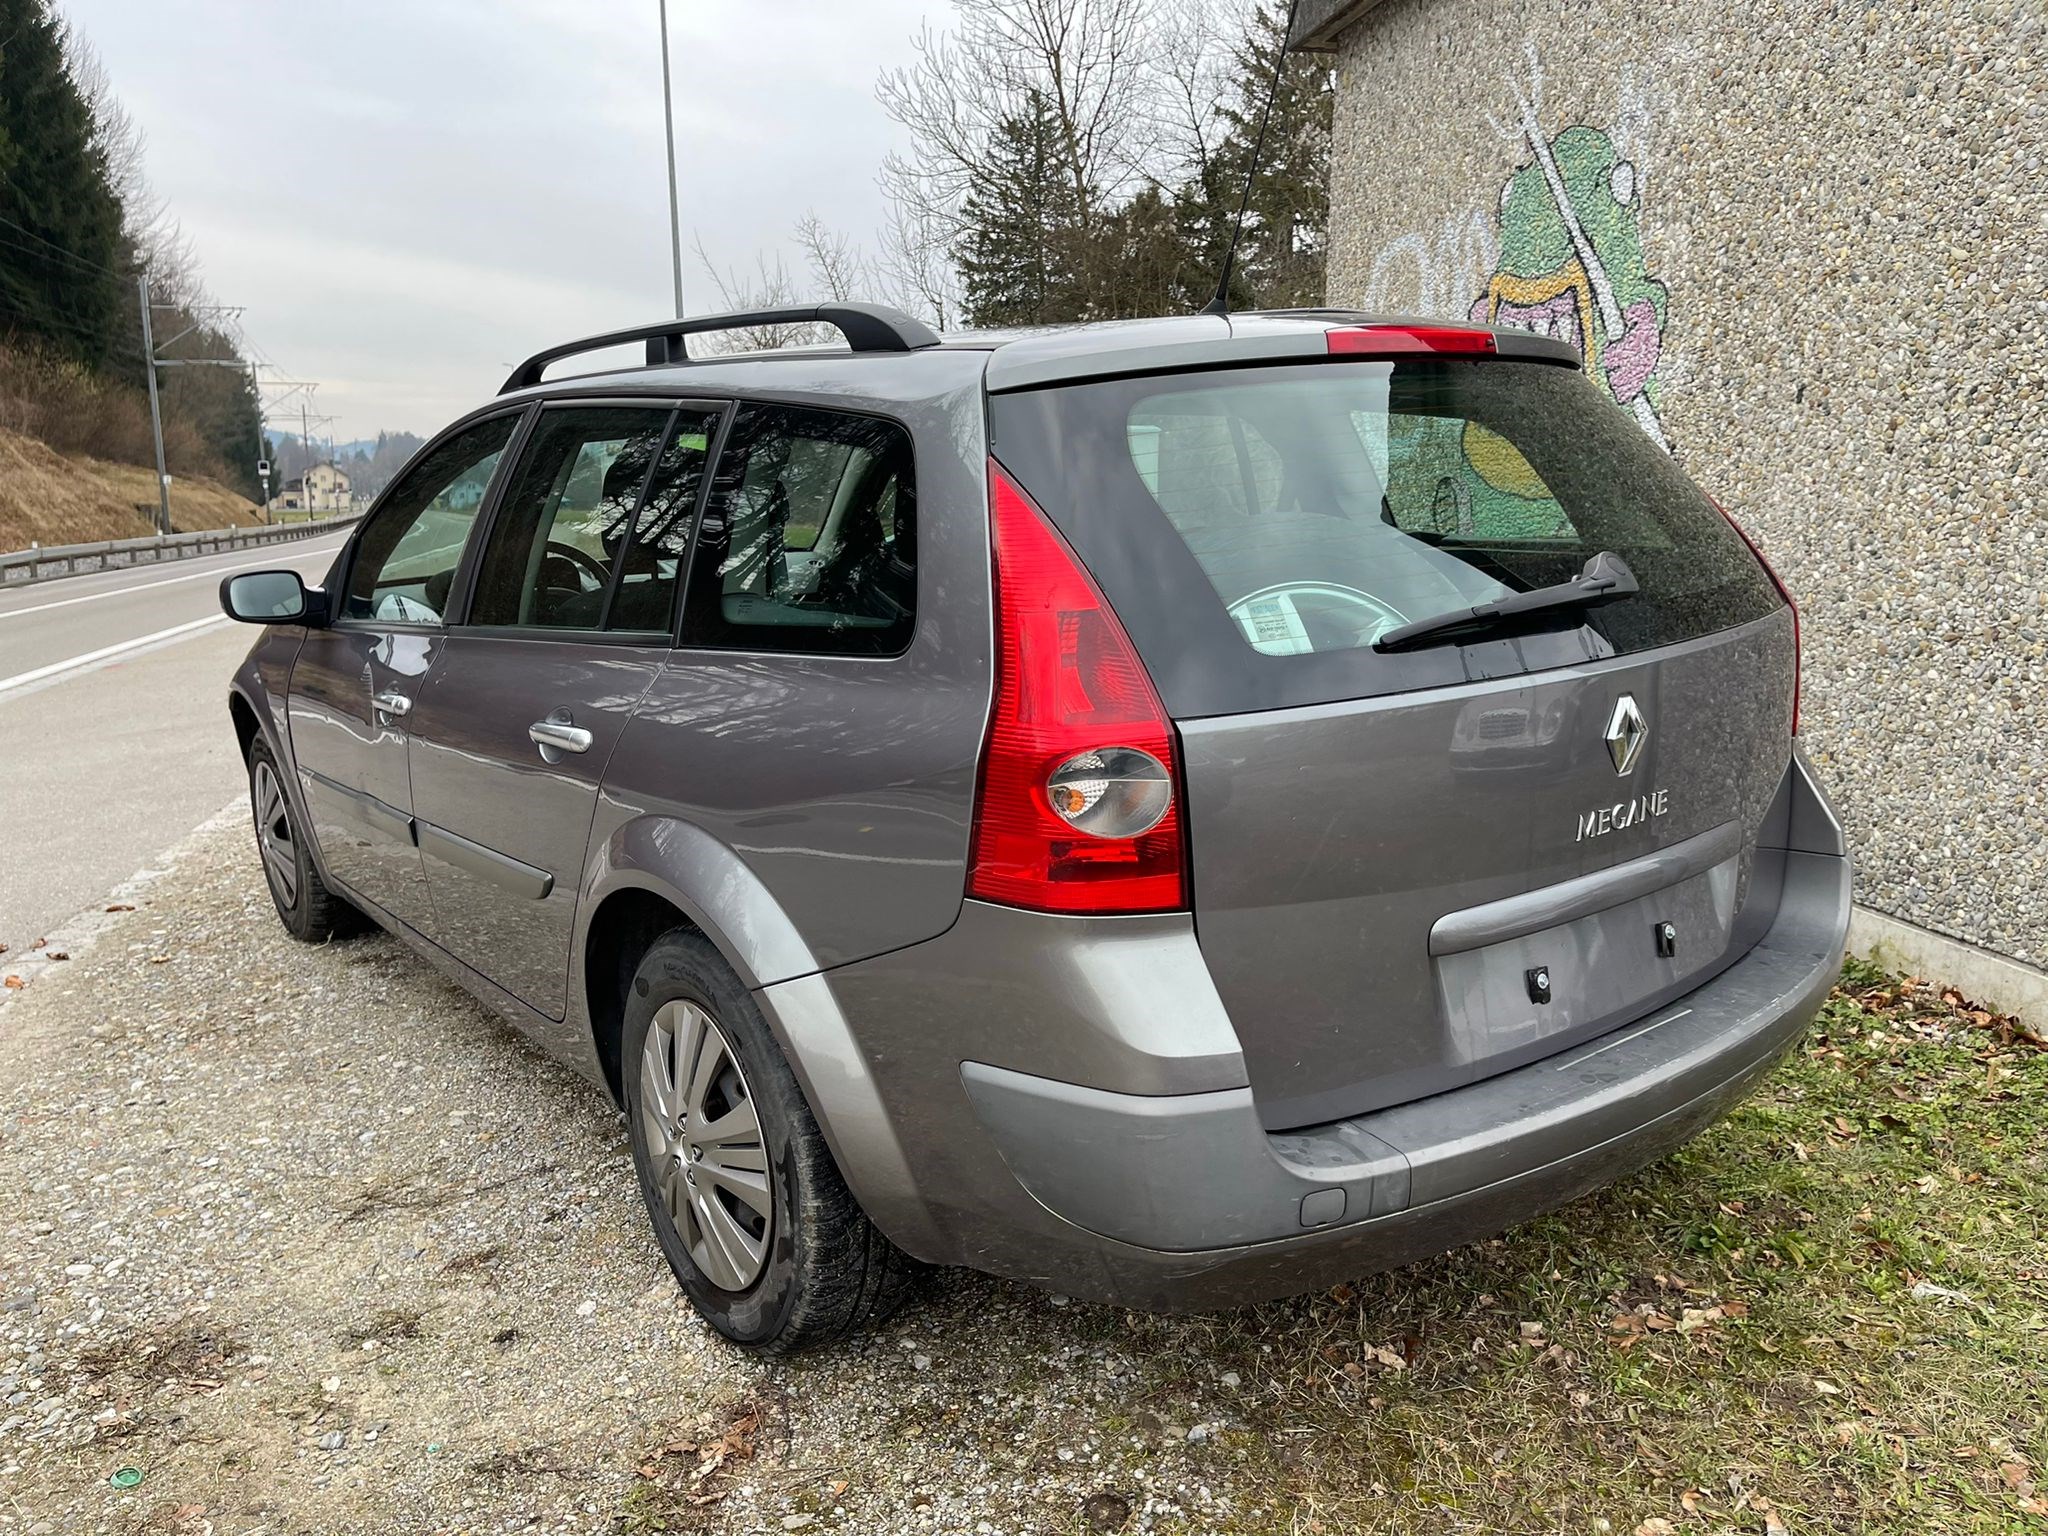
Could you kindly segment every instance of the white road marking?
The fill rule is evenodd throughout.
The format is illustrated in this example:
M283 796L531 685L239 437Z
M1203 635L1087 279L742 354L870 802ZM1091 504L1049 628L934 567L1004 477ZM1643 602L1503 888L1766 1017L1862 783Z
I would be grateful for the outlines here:
M59 674L96 666L130 652L149 647L184 634L230 622L225 614L206 617L102 648L0 680L0 695Z
M297 555L276 557L151 581L20 608L0 609L0 619L22 616L104 598L122 596L167 585L212 577L216 579L233 571L261 567L275 567L280 559L300 558L306 555L332 553L326 550L309 550Z

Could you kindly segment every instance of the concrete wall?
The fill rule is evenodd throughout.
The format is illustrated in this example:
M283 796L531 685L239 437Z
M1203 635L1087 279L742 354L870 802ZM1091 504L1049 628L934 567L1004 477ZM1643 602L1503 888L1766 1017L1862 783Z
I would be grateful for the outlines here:
M1806 647L1804 734L1849 821L1866 904L1914 923L2039 965L2048 960L2048 221L2048 8L2042 1L1551 0L1392 0L1361 8L1314 0L1303 11L1333 41L1338 72L1329 300L1373 309L1503 318L1585 331L1595 373L1753 533L1800 601ZM1592 261L1561 215L1553 173Z

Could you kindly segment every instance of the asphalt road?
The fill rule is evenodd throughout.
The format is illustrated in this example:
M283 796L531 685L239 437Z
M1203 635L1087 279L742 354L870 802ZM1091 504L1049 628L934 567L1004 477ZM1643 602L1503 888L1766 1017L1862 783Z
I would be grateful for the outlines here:
M344 537L336 532L303 542L51 581L0 593L0 947L0 970L217 811L242 788L242 771L225 705L226 681L253 639L253 631L224 619L217 605L220 576L233 570L288 566L317 581Z

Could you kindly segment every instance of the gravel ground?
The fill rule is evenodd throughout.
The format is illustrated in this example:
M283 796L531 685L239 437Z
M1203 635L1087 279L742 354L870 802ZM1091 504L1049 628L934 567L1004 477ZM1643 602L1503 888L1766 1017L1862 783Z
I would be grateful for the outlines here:
M885 1329L791 1365L761 1366L719 1342L681 1300L647 1231L618 1117L604 1100L381 935L309 950L281 933L238 813L194 835L157 879L123 891L41 953L26 986L0 999L0 1533L601 1532L1319 1533L1684 1532L2014 1532L2048 1516L2034 1468L2048 1462L2042 1376L2048 1213L2026 1171L2048 1155L2048 1054L2018 1025L1870 974L1824 1013L1812 1045L1739 1114L1660 1167L1502 1239L1320 1296L1212 1318L1162 1318L1077 1304L982 1277L943 1272Z
M620 1119L598 1092L547 1060L383 935L308 950L280 931L238 816L201 832L72 960L50 963L0 1011L0 1187L11 1191L0 1266L0 1531L690 1530L779 1531L854 1519L853 1529L980 1531L1063 1528L1112 1516L1231 1510L1212 1429L1232 1415L1220 1381L1181 1395L1174 1423L1139 1429L1171 1447L1111 1491L1101 1486L1099 1408L1128 1394L1135 1360L1100 1337L1110 1315L974 1276L945 1274L889 1328L825 1357L769 1369L723 1346L682 1301L644 1224ZM144 1474L131 1491L109 1481L126 1467Z

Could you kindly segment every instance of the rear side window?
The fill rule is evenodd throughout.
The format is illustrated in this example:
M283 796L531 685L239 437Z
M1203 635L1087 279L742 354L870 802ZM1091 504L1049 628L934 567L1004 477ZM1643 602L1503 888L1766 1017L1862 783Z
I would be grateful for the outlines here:
M674 597L705 458L711 412L665 407L578 406L543 410L511 475L485 544L468 622L480 626L666 633L671 629Z
M1130 631L1174 713L1227 713L1395 692L1674 644L1771 614L1783 602L1742 539L1673 462L1579 372L1550 364L1430 358L1401 363L1354 361L1119 380L996 396L991 403L995 452L1075 546ZM1376 654L1372 641L1404 623L1571 579L1599 551L1622 555L1643 587L1627 602L1556 617L1534 633L1484 637L1483 671L1471 673L1459 649Z
M910 436L899 424L878 418L759 404L741 404L722 450L692 561L682 635L687 645L756 650L877 655L901 652L911 638L916 596L915 478Z
M585 407L543 410L520 458L488 536L469 613L472 625L598 630L640 497L663 441L672 412L664 408Z

